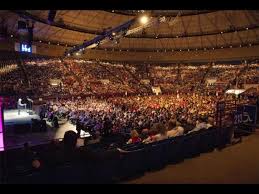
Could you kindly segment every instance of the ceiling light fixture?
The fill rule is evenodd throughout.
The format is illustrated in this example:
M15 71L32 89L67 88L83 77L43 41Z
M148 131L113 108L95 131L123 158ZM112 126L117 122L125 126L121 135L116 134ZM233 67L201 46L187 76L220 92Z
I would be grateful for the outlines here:
M149 20L148 16L144 15L140 17L140 23L144 25L145 24L147 24Z

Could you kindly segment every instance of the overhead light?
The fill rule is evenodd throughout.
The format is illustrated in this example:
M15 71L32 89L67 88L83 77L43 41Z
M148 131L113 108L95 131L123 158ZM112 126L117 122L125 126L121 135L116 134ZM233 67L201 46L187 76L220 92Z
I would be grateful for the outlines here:
M67 47L67 43L65 46Z
M246 30L250 29L248 28L247 26Z
M143 24L147 24L149 20L148 16L144 15L140 17L140 23Z
M112 32L112 36L115 36L117 34L114 32Z
M206 48L203 49L206 50Z
M196 48L195 50L197 51L199 49Z
M172 52L174 52L174 49L172 49Z
M223 34L222 30L221 33L222 34Z
M59 45L59 43L56 44Z
M166 53L166 48L165 51Z
M187 51L189 52L189 48Z
M230 48L232 48L232 45L230 45Z
M159 52L159 50L156 51Z
M114 12L114 10L111 11Z
M178 38L178 36L175 37Z
M252 46L250 43L249 46Z
M78 57L80 55L78 51L76 54Z
M214 50L214 46L212 49Z
M224 48L222 45L221 48Z
M13 37L12 33L10 36Z
M68 53L67 56L70 56L70 53Z
M182 51L181 48L180 51Z
M39 42L41 43L43 41L40 40Z
M47 43L50 44L50 42Z
M242 47L242 45L239 46Z

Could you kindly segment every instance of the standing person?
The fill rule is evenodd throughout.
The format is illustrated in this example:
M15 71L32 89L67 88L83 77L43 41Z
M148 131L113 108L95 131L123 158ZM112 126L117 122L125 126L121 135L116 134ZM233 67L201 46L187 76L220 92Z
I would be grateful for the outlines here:
M80 119L77 119L76 124L76 126L77 136L80 137L81 131L82 126L79 120Z
M24 106L26 110L26 104L22 104L22 100L23 99L19 98L17 103L18 115L20 115L20 111Z
M107 118L105 118L104 125L104 129L103 127L104 133L104 135L107 136L109 135L112 129L112 125L111 121Z
M28 108L29 110L33 110L32 109L33 100L31 99L27 96L26 98L28 102L28 106L29 104Z

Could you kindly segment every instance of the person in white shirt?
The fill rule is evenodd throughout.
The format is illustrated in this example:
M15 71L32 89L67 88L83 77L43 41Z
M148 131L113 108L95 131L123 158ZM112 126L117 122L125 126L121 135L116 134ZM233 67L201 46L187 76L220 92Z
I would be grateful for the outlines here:
M20 115L20 111L24 106L26 110L26 104L22 104L22 100L23 99L19 98L17 103L18 115Z
M174 119L175 120L170 120L168 124L168 129L167 134L168 138L179 136L183 135L184 133L184 129L181 125L181 123L177 121Z
M157 123L155 127L158 129L159 133L157 135L153 136L153 141L160 141L168 138L167 135L167 130L166 126L162 123Z
M167 130L166 126L162 123L155 123L152 128L154 128L151 130L156 131L158 131L158 133L143 140L143 143L151 143L156 141L160 141L168 138L167 135Z
M205 118L202 118L198 119L196 123L196 127L187 133L190 133L201 130L202 129L207 129L213 126L209 123L207 123Z

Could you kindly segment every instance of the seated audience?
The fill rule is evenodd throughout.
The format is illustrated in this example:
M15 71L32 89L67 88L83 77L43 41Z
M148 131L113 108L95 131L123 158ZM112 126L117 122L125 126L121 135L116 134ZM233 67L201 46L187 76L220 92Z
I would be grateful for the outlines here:
M132 144L141 142L141 138L140 138L138 133L137 130L131 130L131 137L127 142L127 144Z
M183 135L184 133L184 129L185 128L181 127L180 122L179 122L175 120L170 120L168 124L168 129L167 134L168 138L179 136Z

